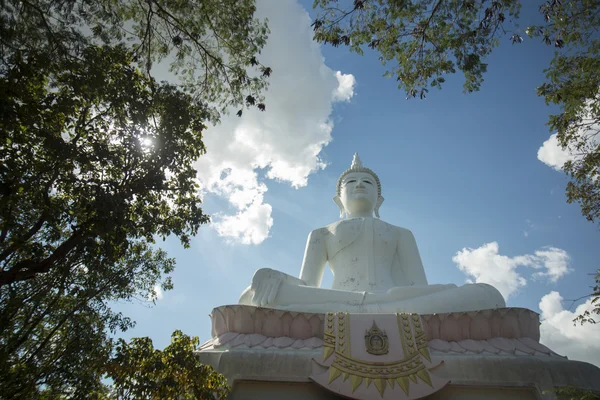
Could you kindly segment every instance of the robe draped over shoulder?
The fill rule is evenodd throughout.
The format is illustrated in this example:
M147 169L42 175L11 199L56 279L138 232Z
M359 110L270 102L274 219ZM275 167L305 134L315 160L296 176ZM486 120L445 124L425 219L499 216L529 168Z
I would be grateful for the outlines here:
M325 227L327 234L332 236L326 242L327 254L329 259L334 258L337 253L355 242L360 236L365 226L365 218L353 218L355 219L343 220L330 224ZM393 234L396 240L400 239L401 232L405 230L408 234L412 234L408 230L391 225L379 219L373 219L374 234L383 233L387 235Z
M334 257L342 250L356 241L364 227L364 219L360 218L354 218L356 219L338 221L327 226L326 229L330 236L326 242L327 252L328 258L330 259Z
M391 279L396 286L427 285L427 281L422 263L413 234L410 230L392 225L379 219L355 218L336 222L325 227L325 245L328 261L334 260L339 253L346 248L360 260L367 258L365 267L367 271L374 270L376 265L380 275L383 271L378 268L383 268L391 274ZM367 241L360 247L352 246L356 241ZM373 280L374 276L372 272L369 276L369 283ZM345 263L350 262L346 258Z

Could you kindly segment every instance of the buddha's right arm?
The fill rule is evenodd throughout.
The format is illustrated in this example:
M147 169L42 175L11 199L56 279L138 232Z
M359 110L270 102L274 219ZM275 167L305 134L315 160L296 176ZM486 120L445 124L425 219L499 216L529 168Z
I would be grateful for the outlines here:
M251 286L244 291L239 300L239 304L249 304L259 306L267 306L275 304L283 305L294 304L298 299L289 295L289 287L281 293L280 287L282 283L292 286L320 286L327 257L325 248L324 235L320 230L314 230L309 236L307 244L303 263L299 279L279 271L266 268L259 269L253 276ZM299 297L303 297L306 293L302 293Z
M325 266L327 261L326 240L325 228L314 230L309 234L300 275L300 280L303 281L306 286L320 287L324 272Z

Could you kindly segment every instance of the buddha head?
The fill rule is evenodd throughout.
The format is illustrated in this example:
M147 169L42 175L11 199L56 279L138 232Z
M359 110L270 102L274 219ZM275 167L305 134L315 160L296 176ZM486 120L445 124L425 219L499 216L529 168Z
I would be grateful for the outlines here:
M357 153L354 157L350 168L342 173L337 183L337 191L336 195L333 199L340 209L340 219L346 215L372 215L374 211L376 217L379 218L379 209L384 200L381 194L381 185L378 176L371 170L364 167Z

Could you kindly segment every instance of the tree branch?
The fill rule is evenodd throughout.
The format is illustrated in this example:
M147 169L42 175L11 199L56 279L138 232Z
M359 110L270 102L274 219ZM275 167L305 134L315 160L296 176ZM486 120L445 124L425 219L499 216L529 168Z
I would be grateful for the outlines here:
M28 259L17 262L10 270L0 272L0 287L14 282L27 280L33 278L38 274L48 272L54 265L57 261L67 255L71 250L77 246L86 235L84 234L83 230L79 230L57 248L54 251L49 257L43 260L39 261Z

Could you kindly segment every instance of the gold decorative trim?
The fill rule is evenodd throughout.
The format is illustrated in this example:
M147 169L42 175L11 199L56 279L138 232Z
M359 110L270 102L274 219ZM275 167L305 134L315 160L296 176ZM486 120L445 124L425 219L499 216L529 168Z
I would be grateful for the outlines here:
M339 312L337 315L337 347L339 350L336 349L336 352L341 352L342 354L346 354L347 350L345 338L345 319L346 313Z
M401 376L408 376L413 375L425 367L422 362L416 354L410 359L387 363L369 362L348 357L335 351L335 359L331 365L346 373L359 375L364 378L372 378L383 377L392 379Z
M361 377L357 375L352 375L351 378L352 392L353 392L359 387L363 380L363 377Z
M370 330L365 330L365 344L367 352L374 355L383 355L389 353L389 348L388 337L386 332L379 329L374 320L373 319L373 324Z
M408 395L411 381L416 384L419 379L433 388L430 375L421 357L431 361L426 337L418 314L396 313L400 341L404 356L401 360L390 362L374 362L357 359L351 356L351 352L349 328L349 313L327 313L324 337L324 361L334 354L334 359L329 368L329 384L341 376L344 382L349 379L353 393L363 382L367 388L372 382L382 398L387 386L394 388L396 383ZM369 353L374 354L385 354L389 352L389 345L386 332L379 329L374 320L371 329L365 331L365 344ZM385 345L373 346L370 339L378 336Z
M324 350L324 360L326 360L333 354L335 350L335 346L336 342L334 332L334 327L335 313L327 313L326 318L326 322L324 334L324 342L323 346Z

